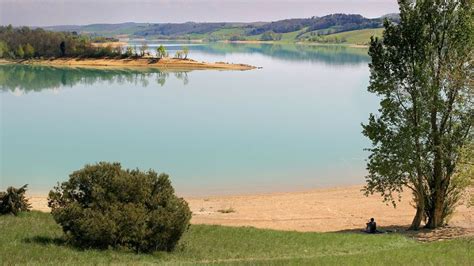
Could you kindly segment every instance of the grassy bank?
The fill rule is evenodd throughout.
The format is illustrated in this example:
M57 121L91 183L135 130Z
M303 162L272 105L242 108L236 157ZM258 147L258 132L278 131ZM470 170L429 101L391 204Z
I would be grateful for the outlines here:
M66 245L62 239L62 232L48 213L32 212L15 217L11 216L0 216L0 264L87 264L110 263L132 264L149 263L199 263L206 264L210 263L281 264L367 264L414 265L425 264L448 265L467 265L474 260L472 249L473 239L462 239L430 243L421 243L397 234L371 235L348 233L308 233L286 232L248 228L235 228L216 226L193 225L183 238L179 249L171 253L137 254L124 250L80 250Z
M329 40L329 44L331 39L332 40L338 39L343 41L339 44L354 45L369 45L371 36L382 38L383 34L383 29L378 28L376 29L367 29L350 31L325 35L320 38L323 40Z

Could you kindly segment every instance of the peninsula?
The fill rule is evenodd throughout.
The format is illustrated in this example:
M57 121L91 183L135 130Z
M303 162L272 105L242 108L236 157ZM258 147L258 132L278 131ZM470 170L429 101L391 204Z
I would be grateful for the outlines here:
M170 58L162 58L160 59L154 58L84 58L64 57L66 58L42 59L26 59L20 60L0 59L0 64L20 64L37 65L58 66L81 67L95 67L99 68L108 67L127 67L140 68L144 67L149 68L155 68L177 70L202 70L206 69L221 70L239 70L241 71L255 69L255 66L244 64L237 64L222 62L202 62L190 59Z

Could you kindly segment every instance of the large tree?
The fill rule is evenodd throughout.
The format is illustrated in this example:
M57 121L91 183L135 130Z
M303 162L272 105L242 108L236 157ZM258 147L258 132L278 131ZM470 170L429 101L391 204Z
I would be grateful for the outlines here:
M400 23L396 24L386 21L384 25L385 29L382 39L372 38L369 51L372 60L370 66L371 73L368 91L378 95L381 99L379 113L370 115L368 123L363 126L363 132L372 142L367 168L369 173L367 177L366 193L381 193L385 200L395 204L403 189L408 188L413 191L415 207L417 211L410 228L418 229L422 221L427 218L426 227L435 228L444 225L459 198L460 188L455 181L461 150L473 142L472 126L474 121L473 94L473 17L472 0L399 0L400 12Z

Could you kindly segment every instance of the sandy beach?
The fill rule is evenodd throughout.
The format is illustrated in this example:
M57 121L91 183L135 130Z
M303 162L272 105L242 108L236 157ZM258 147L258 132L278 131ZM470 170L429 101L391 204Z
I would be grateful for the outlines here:
M111 59L105 58L97 59L89 58L85 59L73 58L58 58L56 59L46 59L42 60L38 59L33 59L17 61L0 60L0 64L9 64L14 63L32 65L66 66L75 67L141 67L183 70L199 70L204 69L227 70L249 70L257 68L246 64L235 64L223 62L217 62L213 63L207 62L201 62L190 59L162 58L158 60L153 58L123 59Z
M279 193L233 196L194 197L186 198L193 213L192 224L214 224L230 226L249 226L268 229L325 232L362 229L369 218L374 217L379 227L386 228L399 228L408 227L414 215L415 210L410 204L411 195L407 191L403 196L402 200L395 209L382 202L380 197L376 195L365 197L361 191L362 186L341 187L318 189L302 192ZM462 234L474 235L474 209L461 204L449 224L452 227L462 228ZM30 199L33 209L43 211L49 211L46 196L32 196Z

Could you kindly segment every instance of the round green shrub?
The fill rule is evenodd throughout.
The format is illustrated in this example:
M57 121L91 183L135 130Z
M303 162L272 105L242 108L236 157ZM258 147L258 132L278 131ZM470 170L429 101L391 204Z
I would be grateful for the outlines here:
M191 216L191 212L185 200L176 196L168 176L164 174L159 175L153 171L144 172L137 170L122 169L120 163L111 163L101 162L94 165L86 165L83 169L73 172L70 176L69 180L55 187L49 194L48 203L55 221L62 227L69 241L76 245L83 247L105 248L114 247L126 247L140 252L169 251L174 249L183 233L187 230Z
M0 192L0 215L5 214L10 214L17 215L21 212L25 211L29 211L31 209L31 205L29 204L28 200L25 195L27 188L27 184L19 188L9 187L6 192Z

